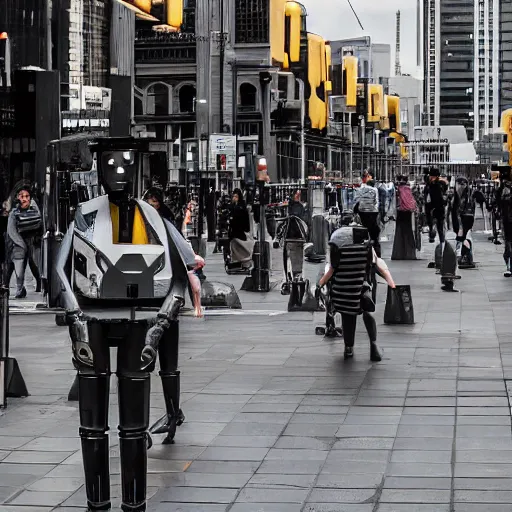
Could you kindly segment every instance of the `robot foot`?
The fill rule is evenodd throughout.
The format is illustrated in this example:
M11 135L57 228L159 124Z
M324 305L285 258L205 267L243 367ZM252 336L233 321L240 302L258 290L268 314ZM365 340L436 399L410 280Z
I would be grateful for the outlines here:
M281 288L281 295L285 296L290 295L290 286L288 282L284 282Z
M145 512L146 510L146 503L145 503L138 505L134 506L125 504L121 504L121 510L124 512Z
M93 504L89 501L87 507L87 512L108 511L110 511L112 507L110 502L108 502L101 504Z
M426 268L431 269L435 269L436 267L436 266L435 262L429 262L428 267Z
M156 422L152 426L149 431L153 434L167 434L167 435L162 444L173 444L176 432L176 428L182 425L185 420L185 416L180 408L177 417L172 417L166 414L165 414Z

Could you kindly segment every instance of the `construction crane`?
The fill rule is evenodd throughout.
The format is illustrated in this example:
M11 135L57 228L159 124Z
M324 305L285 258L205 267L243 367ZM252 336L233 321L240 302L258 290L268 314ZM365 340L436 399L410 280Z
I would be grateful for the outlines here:
M364 28L350 0L347 0L348 3L359 25L364 32Z
M401 15L399 9L396 14L396 41L395 64L395 76L401 76L400 50L401 28Z

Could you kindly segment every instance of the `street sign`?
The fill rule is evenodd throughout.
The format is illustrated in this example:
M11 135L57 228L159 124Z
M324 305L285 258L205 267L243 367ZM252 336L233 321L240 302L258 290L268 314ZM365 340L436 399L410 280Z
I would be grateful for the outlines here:
M212 134L210 137L209 164L209 168L218 171L236 171L236 136L221 134Z

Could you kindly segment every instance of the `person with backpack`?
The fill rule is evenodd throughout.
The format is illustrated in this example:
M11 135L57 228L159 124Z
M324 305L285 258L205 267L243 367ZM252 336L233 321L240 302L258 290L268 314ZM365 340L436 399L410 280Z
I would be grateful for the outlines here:
M413 215L417 209L417 204L410 187L406 176L399 176L397 187L397 214L395 234L391 259L394 260L416 260L416 242L413 229Z
M374 249L378 257L381 257L380 235L381 229L378 222L379 212L379 194L374 184L373 178L369 172L365 171L362 178L362 183L356 193L354 208L354 213L359 215L362 224L368 231Z
M511 170L509 166L508 166L500 170L500 184L495 198L496 204L501 216L502 226L502 230L504 241L504 252L503 256L505 261L506 267L504 274L504 276L508 278L512 276L511 268L512 248L512 181Z

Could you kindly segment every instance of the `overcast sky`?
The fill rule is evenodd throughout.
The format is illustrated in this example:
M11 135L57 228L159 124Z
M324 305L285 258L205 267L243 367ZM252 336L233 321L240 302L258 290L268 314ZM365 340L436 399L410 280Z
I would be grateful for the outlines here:
M416 64L416 0L351 0L365 30L362 31L350 8L347 0L301 0L308 12L307 25L309 31L319 34L328 40L344 39L362 35L371 36L374 43L386 43L392 46L392 69L389 73L394 74L394 65L396 26L396 11L401 10L401 56L402 72L417 76L418 72Z

